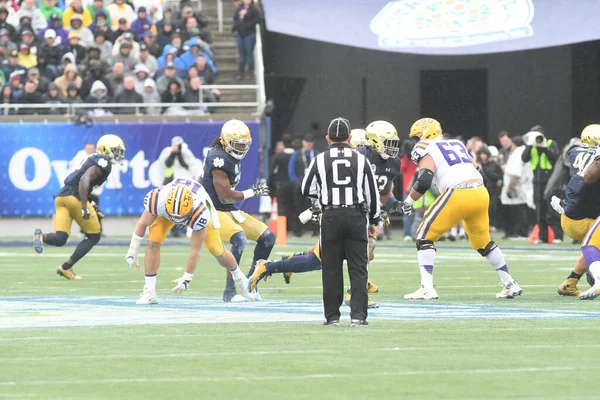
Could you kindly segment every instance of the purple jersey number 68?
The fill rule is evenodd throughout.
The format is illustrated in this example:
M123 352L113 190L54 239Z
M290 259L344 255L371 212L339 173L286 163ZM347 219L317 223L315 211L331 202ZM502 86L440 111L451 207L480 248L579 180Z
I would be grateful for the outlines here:
M454 139L453 141L438 142L437 145L449 166L452 166L459 163L471 163L471 159L468 155L467 150L463 143Z

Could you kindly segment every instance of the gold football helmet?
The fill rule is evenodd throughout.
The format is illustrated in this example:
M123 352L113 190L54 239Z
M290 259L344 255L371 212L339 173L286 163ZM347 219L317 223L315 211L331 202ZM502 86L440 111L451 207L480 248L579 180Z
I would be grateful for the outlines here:
M366 146L366 147L370 146L370 145L366 137L366 131L362 129L352 129L351 131L349 144L352 148L356 148L362 146Z
M373 150L380 154L383 159L394 158L398 155L400 141L395 127L390 122L380 120L370 123L366 128L366 137L369 144Z
M581 140L583 144L590 146L595 146L600 144L600 124L592 124L587 126L583 130L581 134Z
M190 188L182 184L173 186L166 200L166 211L172 221L176 223L181 223L185 221L187 217L191 214L194 207L194 199L193 194Z
M98 141L96 147L97 152L104 155L108 157L115 163L121 163L124 158L125 152L125 146L123 140L118 136L114 134L106 134L101 137Z
M410 130L410 136L418 138L420 140L434 140L442 135L442 129L440 124L437 120L430 118L422 118L415 122L412 126Z
M252 140L249 128L245 123L239 120L233 119L226 122L221 129L220 141L225 151L235 158L239 160L243 159L249 150Z

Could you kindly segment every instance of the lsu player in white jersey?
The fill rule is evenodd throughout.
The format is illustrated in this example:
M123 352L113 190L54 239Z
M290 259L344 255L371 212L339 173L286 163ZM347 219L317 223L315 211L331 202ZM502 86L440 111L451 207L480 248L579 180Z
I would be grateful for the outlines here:
M145 209L136 226L132 237L129 250L125 258L126 263L131 267L138 266L138 250L147 228L149 227L149 237L144 260L145 270L145 282L144 289L136 304L156 304L158 300L156 293L156 286L157 274L160 263L160 249L166 237L175 224L185 224L192 229L191 242L191 250L188 260L186 270L183 277L172 282L177 285L171 290L178 295L187 290L195 271L199 257L199 253L206 238L208 231L220 229L218 216L208 194L200 183L186 179L177 179L162 187L151 190L145 197L144 204ZM220 265L230 271L235 281L249 298L253 297L247 292L248 278L241 272L233 255L230 251L225 251L222 255L216 258Z
M399 211L407 215L412 211L412 204L420 198L430 187L434 181L442 193L424 214L424 218L416 232L416 244L421 277L421 287L413 293L403 296L407 300L424 300L437 299L438 295L433 284L433 273L436 251L435 242L448 230L462 221L472 247L494 267L500 277L504 288L495 298L512 298L522 294L522 290L510 273L501 250L491 238L489 232L489 219L488 215L489 195L483 183L483 177L474 160L470 157L464 144L458 140L445 140L441 139L442 131L439 121L429 118L423 118L413 123L409 136L420 139L411 152L411 158L419 167L414 185L405 201L391 211Z

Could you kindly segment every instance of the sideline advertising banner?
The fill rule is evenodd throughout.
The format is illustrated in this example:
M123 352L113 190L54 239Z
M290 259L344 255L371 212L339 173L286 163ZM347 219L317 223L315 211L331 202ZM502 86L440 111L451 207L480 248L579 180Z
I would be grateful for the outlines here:
M337 44L379 50L407 53L435 55L464 55L509 52L571 44L600 39L600 30L597 26L597 17L600 13L600 1L596 0L370 0L323 1L319 0L306 0L298 2L275 0L262 0L266 15L267 30L274 32Z
M157 161L162 150L171 146L171 137L181 136L199 161L203 163L210 144L220 133L222 122L192 122L188 123L99 123L91 126L57 123L3 123L0 132L0 217L45 216L54 214L54 195L59 191L72 168L71 161L87 142L95 143L103 134L114 133L121 137L126 145L125 159L122 165L115 165L100 197L100 207L106 215L136 215L142 213L144 196L151 188L163 185L164 169ZM252 135L253 143L247 155L242 161L242 171L239 189L248 189L260 175L260 123L246 121ZM238 203L239 207L249 212L257 212L259 202L255 197Z

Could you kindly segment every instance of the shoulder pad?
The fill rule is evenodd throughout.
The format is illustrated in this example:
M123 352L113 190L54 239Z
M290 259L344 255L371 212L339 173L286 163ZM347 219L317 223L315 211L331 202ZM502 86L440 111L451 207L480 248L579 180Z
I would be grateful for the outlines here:
M111 160L107 157L101 154L95 153L96 154L92 154L89 158L91 160L97 165L106 173L109 174L112 168L112 164Z
M155 188L147 193L144 199L144 209L153 215L158 215L158 200L159 196L160 188Z
M429 143L427 142L418 142L413 148L411 152L411 157L412 161L417 165L421 158L428 154L428 149Z

